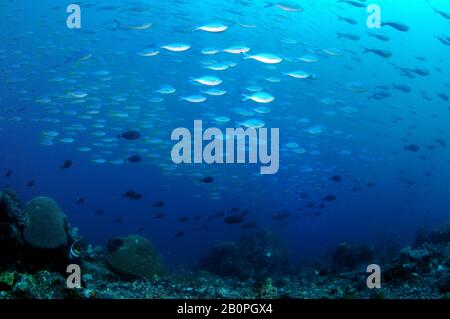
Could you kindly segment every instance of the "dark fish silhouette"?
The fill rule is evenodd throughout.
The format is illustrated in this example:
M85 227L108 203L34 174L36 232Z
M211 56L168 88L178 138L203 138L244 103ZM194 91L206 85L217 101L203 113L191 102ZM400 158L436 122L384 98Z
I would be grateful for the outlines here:
M130 190L122 194L122 198L128 198L132 200L139 200L143 198L143 195L132 190Z
M406 151L417 152L420 150L420 146L416 144L411 144L409 145L404 147L404 148Z
M9 171L8 169L4 175L5 177L9 177L12 176L12 172L13 173L11 169L9 169Z
M129 157L127 160L128 162L133 163L137 163L141 162L142 158L142 157L138 155L136 155Z
M341 20L346 22L352 25L356 25L358 23L355 19L343 17L342 16L338 16L338 20Z
M114 223L120 224L123 223L123 218L121 217L114 219L113 222Z
M185 233L182 231L178 231L177 233L176 231L175 237L177 238L184 237Z
M85 198L81 197L77 197L79 198L76 198L75 202L77 205L81 205L85 203Z
M335 182L341 182L342 180L341 176L337 175L335 175L331 177L331 180Z
M153 202L152 206L157 208L161 208L165 206L165 203L162 201L158 201L154 203Z
M389 50L377 49L371 49L364 47L362 48L366 51L362 52L365 54L368 53L372 53L379 56L384 58L388 58L392 56L392 52L388 51Z
M214 180L214 178L210 176L200 179L200 183L203 183L208 184L213 182Z
M273 214L272 219L273 220L278 221L286 219L290 217L291 217L291 213L287 212L279 212L281 213L277 213Z
M345 3L355 7L364 8L368 5L366 4L365 3L353 0L338 0L338 3Z
M97 215L103 215L104 214L104 210L103 209L99 209L94 213Z
M337 199L335 195L328 195L324 197L323 200L331 202L331 201L335 201Z
M73 163L72 160L66 160L61 167L63 169L67 169L71 167L72 167Z
M159 213L155 215L154 214L153 219L161 219L166 215L163 213Z
M239 224L243 222L245 218L243 215L239 214L240 215L231 215L224 218L224 223L227 224Z
M393 22L384 22L380 25L384 26L388 26L402 32L406 32L410 30L410 28L406 25L401 23Z
M134 130L130 130L130 131L125 132L117 136L118 138L122 138L128 140L137 140L141 137L141 133L138 131Z
M186 222L190 219L189 218L188 216L184 216L178 219L180 220L177 221L182 222Z
M34 180L30 180L26 185L26 187L33 187L35 185L35 181Z

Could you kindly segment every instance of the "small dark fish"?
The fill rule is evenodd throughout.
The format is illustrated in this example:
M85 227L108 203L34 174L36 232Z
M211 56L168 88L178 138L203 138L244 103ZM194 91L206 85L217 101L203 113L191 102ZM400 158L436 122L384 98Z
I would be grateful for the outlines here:
M103 209L99 209L94 213L97 215L103 215L104 214L104 210Z
M76 198L75 202L77 205L81 205L85 203L85 198L79 197L77 198Z
M257 223L253 222L250 222L242 224L241 228L246 229L253 229L257 227Z
M393 28L397 30L402 32L406 32L410 30L410 28L406 25L401 23L393 22L384 22L380 25L384 26L388 26Z
M431 72L426 69L416 68L411 71L418 75L423 76L428 76L430 73Z
M240 215L231 215L224 218L224 223L227 224L239 224L243 222L244 220L245 219L243 215L239 214Z
M448 37L444 35L440 36L436 36L437 39L443 44L447 46L450 46L450 37Z
M125 132L117 136L118 138L122 138L128 140L137 140L141 137L141 133L138 131L134 130L130 130L130 131Z
M190 219L189 218L188 216L184 216L178 219L180 220L177 221L182 222L186 222Z
M379 56L384 58L388 58L392 56L392 52L391 52L387 50L379 49L371 49L364 47L363 48L365 51L362 53L372 53Z
M132 190L130 190L122 194L122 198L128 198L132 200L139 200L143 198L143 195Z
M367 33L370 37L374 37L379 40L387 42L388 41L390 41L390 38L388 36L376 34L372 32L367 32Z
M35 185L35 181L34 180L30 180L26 185L26 187L33 187Z
M341 182L342 180L341 176L337 175L335 175L331 177L331 180L335 182Z
M67 169L72 167L73 163L71 160L66 160L61 167L63 169Z
M342 33L338 32L336 34L338 39L339 38L343 38L353 41L359 41L360 39L361 38L357 35L348 33Z
M127 160L128 162L133 163L137 163L141 162L142 158L142 157L138 155L136 155L129 157Z
M439 144L439 145L443 147L447 147L447 146L446 142L442 139L439 138L439 139L434 140Z
M207 177L206 177L202 179L200 179L200 183L203 183L208 184L213 182L214 180L214 178L210 176L209 176Z
M114 219L113 222L114 223L120 224L123 223L123 218L121 217Z
M364 8L368 5L366 4L365 3L353 0L338 0L338 3L346 3L352 6L362 8Z
M438 93L437 96L443 100L447 102L450 99L448 95L443 93Z
M193 227L194 232L204 231L208 231L208 228L206 224L201 224L203 225L198 226L194 228Z
M180 237L184 237L185 233L182 231L178 231L175 235L175 237L180 238Z
M153 219L161 219L166 215L163 213L159 213L155 215L154 214Z
M410 93L411 91L411 87L407 86L409 85L399 84L394 84L393 86L394 90L398 90L406 93Z
M165 203L162 201L158 201L154 203L153 202L152 206L157 208L161 208L165 206Z
M373 182L368 182L366 185L366 186L371 188L372 186L373 188L374 184Z
M450 20L450 13L449 13L442 11L438 10L434 7L431 6L431 7L435 12L435 13L440 15L445 18L445 19Z
M279 221L291 217L291 213L287 212L279 212L281 213L277 213L273 214L272 219L273 220Z
M343 17L342 16L338 16L338 20L341 20L346 22L352 25L356 25L357 23L357 21L355 19Z
M420 150L420 146L419 146L416 144L411 144L409 145L404 147L404 148L406 151L417 152Z
M309 195L305 192L301 192L300 194L300 198L305 199L306 197L307 199Z
M328 195L324 197L323 200L331 202L336 200L337 199L335 195Z
M240 211L240 208L235 207L231 209L230 212L235 213Z
M9 169L9 171L8 169L4 175L5 177L9 177L12 176L12 172L13 173L11 169Z

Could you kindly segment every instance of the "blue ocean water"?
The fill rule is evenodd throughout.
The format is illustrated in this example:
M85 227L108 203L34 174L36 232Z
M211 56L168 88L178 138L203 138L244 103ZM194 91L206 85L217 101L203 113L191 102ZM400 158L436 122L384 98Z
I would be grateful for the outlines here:
M10 186L18 192L24 201L43 195L54 198L80 233L94 243L103 244L110 238L139 232L152 241L167 264L196 264L197 258L216 242L234 240L244 233L266 228L277 234L296 260L308 260L322 255L342 241L378 244L389 241L409 242L419 227L429 227L448 219L450 206L447 188L450 179L449 132L449 19L441 13L450 12L448 1L359 1L311 0L269 3L264 1L80 1L82 29L69 29L66 24L68 1L3 1L0 25L0 104L0 174L12 171L11 176L0 176L0 187ZM280 166L277 175L260 175L260 164L173 164L170 154L174 143L169 137L175 128L184 127L193 130L194 120L202 120L205 127L233 128L249 119L263 120L265 127L280 129ZM366 7L369 3L380 5L382 22L392 22L377 29L368 29ZM226 95L215 96L205 93L209 88L190 79L213 75L223 80L219 87ZM274 96L275 100L266 104L241 100L252 91L262 90ZM268 64L253 59L258 53L270 53L282 58L282 63ZM134 129L143 135L136 141L119 140L116 135ZM228 27L226 31L217 33L195 29L213 22ZM243 224L224 224L224 217L245 212ZM188 44L189 50L176 52L163 48L172 43ZM206 97L206 101L196 104L179 98L196 94ZM142 193L142 200L129 200L121 195L130 190ZM236 45L250 50L245 54L231 54L223 51ZM167 84L177 90L167 95L157 91ZM143 158L138 164L124 161L135 154ZM299 79L287 74L301 70L307 78ZM67 159L73 162L71 169L60 168ZM215 178L211 184L199 180L209 176ZM407 32L395 29L401 24L409 27ZM243 228L246 223L256 223L256 228ZM225 117L230 120L221 124L216 117ZM223 217L208 218L222 211ZM226 70L219 71L210 69L224 66ZM156 207L158 201L164 201L164 207ZM368 32L388 38L371 37ZM32 179L34 186L26 186Z

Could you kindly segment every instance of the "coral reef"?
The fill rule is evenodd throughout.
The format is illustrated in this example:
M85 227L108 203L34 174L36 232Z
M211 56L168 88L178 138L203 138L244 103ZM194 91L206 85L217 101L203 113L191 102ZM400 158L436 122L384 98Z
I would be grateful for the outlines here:
M117 238L109 241L108 246L108 261L113 268L118 271L126 274L138 277L150 279L159 276L164 272L163 267L152 244L146 239L140 236L135 235L131 235L124 238Z
M24 238L27 243L36 248L49 249L55 249L67 245L68 240L67 231L67 222L66 217L57 204L53 199L46 197L39 197L31 200L25 207L25 214L27 217L27 224L24 230Z
M199 265L199 269L203 269L220 276L228 276L243 279L248 279L252 278L257 279L263 278L287 272L289 263L288 255L273 235L267 231L260 231L252 235L246 235L242 237L235 243L225 243L214 246L206 255L201 258Z
M400 298L450 298L450 228L448 223L430 231L420 230L414 242L405 247L388 243L375 248L361 244L341 244L327 256L309 263L299 265L295 270L289 260L287 252L269 231L261 231L244 236L235 242L218 244L205 254L194 269L166 270L159 259L156 251L150 241L140 236L133 235L111 239L106 248L92 246L79 236L76 228L70 226L54 200L38 198L33 200L22 210L20 198L10 189L0 192L0 299L140 299L157 298L164 299L221 298L267 299L280 298L347 298L383 299ZM379 263L382 269L382 289L369 289L366 285L368 263ZM72 263L80 264L82 284L80 289L70 289L66 287L66 266ZM46 226L31 225L37 215L55 218L47 234L25 235L32 226L47 232ZM49 210L42 214L42 207Z
M353 270L359 265L363 263L367 264L372 262L374 258L374 248L366 245L362 245L356 244L351 245L347 243L341 243L334 252L332 257L333 261L334 271L345 270Z

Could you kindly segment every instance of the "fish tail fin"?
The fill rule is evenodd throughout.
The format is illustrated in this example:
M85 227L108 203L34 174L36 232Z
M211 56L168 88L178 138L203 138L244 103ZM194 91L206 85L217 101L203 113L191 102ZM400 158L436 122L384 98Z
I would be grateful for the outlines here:
M120 136L122 135L118 134L116 135L117 139L120 139L122 137Z
M241 102L244 102L250 99L250 97L249 96L245 94L240 94L244 97L241 99Z
M120 27L121 26L121 22L116 19L113 19L113 22L116 24L114 28L113 27L113 31L117 31Z
M275 4L271 2L267 2L266 0L266 3L264 7L264 8L268 8L274 6Z
M338 38L344 37L343 36L343 34L339 32L336 32L337 39Z
M250 59L250 55L244 52L241 54L243 55L242 60L246 60Z
M361 46L364 50L363 54L364 53L366 53L370 52L370 49L367 48L363 46Z

